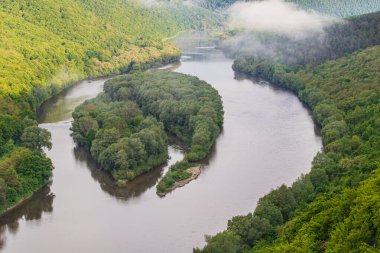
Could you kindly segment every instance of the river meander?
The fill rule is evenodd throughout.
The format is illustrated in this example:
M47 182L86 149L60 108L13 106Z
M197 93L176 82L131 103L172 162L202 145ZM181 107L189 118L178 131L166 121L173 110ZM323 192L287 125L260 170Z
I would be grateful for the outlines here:
M125 188L118 188L108 175L100 170L84 150L76 148L70 135L71 113L75 106L99 93L105 80L83 81L63 92L44 105L41 126L52 132L53 148L47 152L55 167L51 185L44 188L25 203L0 219L2 252L27 252L54 253L81 252L176 252L191 252L193 247L204 245L204 235L216 233L226 228L227 222L232 216L248 213L253 210L258 199L266 193L284 183L289 185L302 174L309 171L312 158L321 148L321 139L316 130L310 114L294 94L266 83L236 77L231 67L233 61L227 58L209 41L192 37L190 42L188 38L176 41L184 53L180 64L171 66L173 71L194 75L212 84L219 92L223 99L225 114L224 128L202 170L198 179L162 198L157 196L155 186L167 167L158 168L132 182ZM181 150L171 145L169 165L183 157Z

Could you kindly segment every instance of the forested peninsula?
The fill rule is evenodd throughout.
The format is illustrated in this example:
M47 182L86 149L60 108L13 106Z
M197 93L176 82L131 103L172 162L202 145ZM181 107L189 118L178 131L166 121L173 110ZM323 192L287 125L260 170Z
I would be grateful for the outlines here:
M91 151L92 157L101 165L104 170L110 171L113 177L118 180L130 180L166 162L168 155L168 136L177 138L186 145L187 152L184 160L172 166L167 174L162 178L157 187L157 192L162 196L173 189L174 184L194 176L189 168L200 167L195 163L205 157L214 143L221 130L223 122L223 109L221 99L217 91L208 84L192 76L165 71L154 71L152 72L137 72L129 75L116 77L105 83L104 90L97 98L89 100L78 107L73 114L74 121L72 126L74 140L80 145Z

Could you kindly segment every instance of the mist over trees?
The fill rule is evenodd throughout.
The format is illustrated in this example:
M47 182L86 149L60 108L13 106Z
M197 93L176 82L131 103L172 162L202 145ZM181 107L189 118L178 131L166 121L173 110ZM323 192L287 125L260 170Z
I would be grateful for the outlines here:
M315 65L328 60L336 59L354 51L376 45L380 43L380 12L373 13L356 17L331 25L325 27L322 33L310 31L306 37L302 38L263 32L259 33L253 32L234 37L222 43L222 47L229 55L240 56L249 62L251 58L260 58L289 65L298 65L303 66L308 64Z

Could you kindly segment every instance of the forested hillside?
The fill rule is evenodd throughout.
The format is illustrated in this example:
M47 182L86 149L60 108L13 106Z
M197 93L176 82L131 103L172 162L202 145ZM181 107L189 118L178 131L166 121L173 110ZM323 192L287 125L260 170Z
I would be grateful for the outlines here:
M50 134L38 128L32 119L36 117L36 110L41 103L67 86L80 79L128 72L130 70L144 69L178 60L181 53L176 47L162 40L186 29L205 29L211 27L217 27L220 23L220 17L209 11L193 5L184 5L179 1L164 2L155 6L141 5L138 1L108 0L103 1L83 0L65 0L61 1L43 0L23 0L17 1L3 0L0 7L0 95L0 212L6 207L11 206L24 197L28 196L48 182L52 166L49 160L41 152L42 147L50 147Z
M2 55L8 56L2 58L1 67L4 71L1 78L0 94L5 95L9 93L16 95L23 91L30 92L32 87L52 86L58 88L67 83L88 76L92 77L125 71L134 64L150 61L169 61L172 56L177 57L179 53L173 46L160 42L163 38L174 35L179 31L192 28L201 28L215 25L217 20L208 12L196 7L177 4L164 4L160 7L146 7L135 4L127 4L123 0L103 2L67 0L58 2L45 0L41 1L5 1L1 10ZM25 71L17 71L19 67Z
M380 2L377 0L284 0L284 1L295 4L301 8L311 11L315 11L326 15L340 17L347 17L365 14L380 11ZM235 0L195 0L192 2L198 3L199 5L212 10L225 9L232 5L234 3L239 1ZM262 0L241 0L241 2L251 2L260 1Z
M235 2L237 1L235 0L193 0L192 2L197 4L198 5L207 9L214 10L218 10L220 11L227 8Z
M360 15L373 12L380 11L380 2L377 0L286 0L286 1L294 3L305 9L310 10L314 10L323 14L340 17L346 17Z
M208 245L202 250L195 250L195 252L374 252L380 251L380 192L380 159L380 45L357 51L335 60L325 62L316 66L294 67L273 61L252 57L241 58L235 61L233 69L253 77L267 79L274 84L292 90L312 110L314 118L321 127L324 147L323 152L316 155L312 164L311 172L302 176L290 186L284 185L272 191L260 199L254 212L246 216L238 216L229 221L227 230L208 239ZM352 42L364 45L373 39L372 35L363 34ZM350 50L343 42L341 50ZM338 41L344 42L345 38L337 37ZM378 21L371 24L377 29Z

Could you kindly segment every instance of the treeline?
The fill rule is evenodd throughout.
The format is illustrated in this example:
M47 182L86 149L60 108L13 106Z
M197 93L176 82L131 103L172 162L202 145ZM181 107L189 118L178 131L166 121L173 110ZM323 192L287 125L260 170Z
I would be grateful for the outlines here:
M204 8L209 9L215 11L219 10L221 11L229 7L234 3L237 1L235 0L193 0L192 2Z
M119 101L113 101L108 95L103 93L96 98L87 101L78 107L73 114L74 122L72 127L74 140L80 145L85 147L90 150L93 158L101 165L103 169L112 172L113 177L118 180L130 180L143 173L165 162L168 158L167 141L167 137L164 131L162 123L157 122L155 118L148 116L144 117L137 104L124 98Z
M0 128L0 158L0 213L15 204L22 199L30 196L42 186L46 185L49 181L53 167L51 161L42 152L42 148L46 147L51 149L50 134L47 130L39 128L36 122L27 118L19 122L15 117L1 115Z
M289 37L284 35L264 34L254 34L241 38L239 45L234 44L230 45L227 43L223 48L226 52L235 56L250 57L267 59L288 65L299 66L304 66L309 64L316 65L328 60L336 59L352 52L372 46L380 44L380 12L369 14L352 18L326 27L321 35L318 33L313 36L308 36L302 39ZM256 49L255 43L265 46L266 50Z
M307 10L313 10L326 15L341 17L347 17L360 15L373 12L380 11L380 2L376 0L286 0L286 1L294 3L303 8Z
M314 68L297 69L272 62L251 58L250 61L239 60L235 62L234 69L252 76L269 80L274 84L292 90L312 109L314 118L322 129L324 150L315 157L309 174L301 176L291 187L283 185L260 199L254 212L246 216L234 217L229 223L226 231L208 239L208 245L202 250L195 250L195 252L341 252L374 252L379 250L380 233L379 210L380 196L379 192L380 168L380 92L380 46L376 46L333 61L329 61Z
M348 17L360 15L380 11L380 2L377 0L284 0L287 2L295 4L299 7L306 10L311 11L315 11L325 15L339 17ZM204 7L212 10L219 9L225 9L232 5L233 3L238 2L247 2L262 1L260 0L219 0L197 0L193 1Z
M219 133L223 123L223 112L221 99L216 90L206 83L194 77L182 74L163 71L156 71L148 73L136 73L129 75L117 77L107 81L104 87L104 92L95 99L86 102L77 108L73 114L74 119L73 128L73 137L78 144L84 146L90 150L92 155L106 170L110 170L115 179L131 179L167 160L167 134L174 136L184 142L189 148L185 160L173 167L159 184L158 192L165 192L176 182L192 176L186 171L193 163L205 158Z

